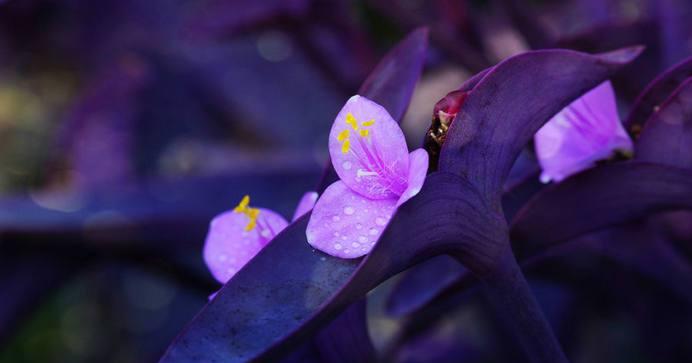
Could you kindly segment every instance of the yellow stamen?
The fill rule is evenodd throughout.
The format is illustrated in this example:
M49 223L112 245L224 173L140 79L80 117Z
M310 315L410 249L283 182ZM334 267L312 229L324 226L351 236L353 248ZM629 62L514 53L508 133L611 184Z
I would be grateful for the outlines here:
M346 154L349 152L350 148L350 140L347 139L343 142L341 150L342 152L342 153Z
M342 141L349 138L350 134L350 130L348 129L344 129L344 130L340 132L337 136L337 140L341 142Z
M246 231L252 231L256 226L256 220L252 220L252 218L248 223L244 229Z
M254 229L256 226L258 215L259 217L260 210L256 208L248 208L246 212L245 213L246 215L250 220L246 226L245 229L246 231L250 231Z
M372 119L368 121L366 121L361 123L362 126L366 127L374 125L375 121L376 120Z
M360 136L364 138L368 136L369 134L369 130L365 129L363 129L359 130L359 132Z
M245 195L241 200L239 204L232 210L237 213L241 213L245 212L249 204L250 200L250 199L249 195Z
M256 227L257 221L260 211L259 209L249 207L250 199L249 195L245 195L240 202L233 210L236 213L241 213L248 217L249 221L245 228L245 231L251 231Z
M351 126L354 130L358 130L358 124L356 119L353 115L351 112L347 113L345 122Z

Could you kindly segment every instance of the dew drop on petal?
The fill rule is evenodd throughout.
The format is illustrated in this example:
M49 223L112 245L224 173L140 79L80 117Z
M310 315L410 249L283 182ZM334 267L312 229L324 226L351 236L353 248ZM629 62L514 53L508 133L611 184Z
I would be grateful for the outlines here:
M332 220L336 222L340 220L340 217L335 215L335 216L332 217Z
M271 234L269 230L265 229L266 230L262 230L260 234L261 234L262 237L269 238Z
M386 220L384 218L380 217L377 217L375 221L377 225L384 226L386 224Z
M366 237L364 236L360 236L358 239L358 241L362 243L366 243L368 241Z
M360 246L360 244L356 242L353 242L352 245L352 247L356 248Z
M357 225L356 223L356 229L360 230L363 227L362 224L358 223Z
M377 235L378 231L379 232L376 228L372 228L369 230L369 234L372 235Z
M336 250L340 250L342 249L342 245L338 243L337 242L334 246L334 247Z
M344 214L349 215L353 215L355 213L355 209L352 207L348 206L344 208Z
M350 170L352 166L352 163L350 161L347 161L343 162L342 166L344 170Z

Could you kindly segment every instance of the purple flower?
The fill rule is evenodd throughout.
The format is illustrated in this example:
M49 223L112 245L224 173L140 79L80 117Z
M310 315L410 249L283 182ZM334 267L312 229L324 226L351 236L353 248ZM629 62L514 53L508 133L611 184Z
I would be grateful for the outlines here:
M335 119L329 137L329 149L332 163L340 179L328 187L316 204L307 227L307 240L313 247L333 256L344 258L355 258L367 254L378 239L397 207L418 193L424 182L428 165L428 156L425 150L417 149L409 154L403 133L396 122L382 106L364 97L356 95L350 98Z
M246 195L234 209L223 213L215 217L211 222L204 248L204 260L213 276L221 283L225 283L278 234L289 224L280 214L271 210L262 208L254 208L250 206L250 198ZM312 209L319 195L315 192L308 192L301 198L292 220L295 220Z
M608 158L616 151L631 153L633 149L633 145L619 118L613 88L608 80L576 100L557 114L536 133L534 138L537 157L542 168L541 181L546 183L552 180L558 182L571 175L593 166L596 161Z

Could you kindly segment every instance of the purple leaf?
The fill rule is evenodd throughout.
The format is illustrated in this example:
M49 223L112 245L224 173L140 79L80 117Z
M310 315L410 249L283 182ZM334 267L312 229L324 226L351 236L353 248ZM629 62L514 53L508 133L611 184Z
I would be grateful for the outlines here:
M508 59L494 67L473 89L451 126L440 156L440 169L466 175L470 181L488 195L497 197L513 163L522 149L545 122L579 96L603 81L619 68L634 59L642 51L639 46L606 53L594 55L565 50L544 50L525 53Z
M618 224L659 211L692 207L692 171L641 162L627 162L607 165L583 172L558 184L545 189L534 197L517 215L512 224L511 231L514 249L518 256L523 257L540 253L560 243L580 235Z
M624 125L632 132L637 133L658 107L683 81L692 76L692 58L688 58L667 70L652 81L637 98Z
M639 160L674 166L688 169L692 169L692 76L680 85L649 119L645 124L641 134L636 144L635 157Z
M396 316L400 316L407 315L423 306L436 297L439 293L452 285L462 276L468 271L454 259L446 255L442 255L423 262L420 264L408 270L401 280L397 282L387 300L387 313Z
M0 199L0 240L3 244L42 247L87 249L92 248L101 250L131 248L137 250L166 251L174 245L200 248L210 221L214 215L233 205L242 196L229 191L229 186L252 193L261 202L294 199L307 188L318 173L312 172L267 172L251 175L224 175L167 182L153 182L126 190L102 190L98 193L74 193L38 194ZM286 214L292 206L292 201L282 208ZM280 182L284 188L274 188Z

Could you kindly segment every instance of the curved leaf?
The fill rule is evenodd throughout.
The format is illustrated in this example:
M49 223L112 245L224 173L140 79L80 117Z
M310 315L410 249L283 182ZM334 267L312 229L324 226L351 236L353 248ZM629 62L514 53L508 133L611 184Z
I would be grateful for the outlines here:
M475 185L488 195L493 195L497 197L514 161L523 147L528 143L538 129L551 117L572 101L607 78L619 68L634 59L642 51L641 47L633 47L602 54L592 55L566 50L544 50L525 53L508 59L497 65L474 87L451 126L440 156L440 170L463 174Z
M680 85L650 118L645 125L635 147L635 156L638 160L651 162L683 168L692 169L692 76Z
M692 76L692 57L683 61L672 67L654 79L637 98L630 111L628 118L624 123L628 130L635 131L643 126L645 122L649 119L659 105L686 79Z
M615 225L659 211L681 208L692 208L692 171L642 162L627 162L598 167L576 175L559 184L547 188L537 195L518 213L511 226L511 234L515 251L519 257L533 255L574 237L606 227Z
M439 253L441 248L461 239L473 245L495 239L487 236L505 233L490 216L484 198L460 177L446 173L436 173L429 176L420 194L400 207L370 254L358 265L359 260L346 260L335 258L311 249L306 240L305 231L309 215L304 216L282 232L243 269L220 290L219 295L206 306L167 351L161 362L238 362L256 359L275 360L290 352L296 345L347 306L354 302L383 280L424 259ZM420 213L429 217L425 224L419 221ZM492 256L476 256L478 260L492 259ZM467 223L461 226L457 223L460 218Z

